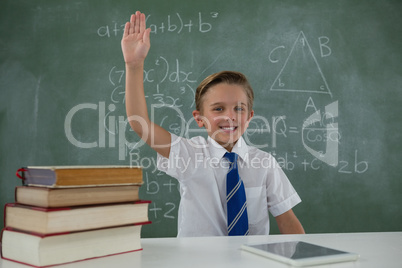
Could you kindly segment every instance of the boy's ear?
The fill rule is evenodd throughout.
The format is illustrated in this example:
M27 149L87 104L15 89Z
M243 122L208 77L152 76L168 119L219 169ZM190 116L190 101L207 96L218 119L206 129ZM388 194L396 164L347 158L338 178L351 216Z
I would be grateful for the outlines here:
M254 110L251 110L250 113L249 120L251 120L254 115Z
M254 115L254 111L252 110L251 109L249 116L249 118L247 120L247 127L248 127L251 120Z
M195 109L192 113L193 117L194 117L196 122L199 127L203 127L204 125L204 121L203 123L202 117L200 111L196 110Z

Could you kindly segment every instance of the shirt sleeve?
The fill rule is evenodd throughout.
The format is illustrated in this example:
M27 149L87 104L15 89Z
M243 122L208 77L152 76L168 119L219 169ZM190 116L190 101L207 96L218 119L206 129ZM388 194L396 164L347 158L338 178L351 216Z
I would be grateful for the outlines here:
M167 158L158 153L157 154L157 166L158 170L162 171L171 176L176 178L177 174L177 172L174 163L174 156L178 154L179 149L178 147L179 137L171 133L171 146L169 156L169 158Z
M277 162L274 160L274 166L269 174L267 186L267 190L268 208L271 213L274 217L278 216L286 212L291 209L296 205L302 201L299 196L291 184L289 180Z
M180 181L185 178L189 177L194 170L194 161L196 161L196 153L194 147L191 142L192 141L171 133L171 146L169 155L169 159L157 153L157 168L170 176L174 177Z

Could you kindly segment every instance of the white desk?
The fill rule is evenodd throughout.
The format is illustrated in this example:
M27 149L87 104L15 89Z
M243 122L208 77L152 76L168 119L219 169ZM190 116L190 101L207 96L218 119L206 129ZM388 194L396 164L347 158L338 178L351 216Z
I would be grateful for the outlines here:
M305 235L282 235L235 237L176 238L142 239L143 251L118 255L64 265L55 266L59 268L130 268L138 267L149 268L155 267L194 268L200 267L205 268L217 267L222 268L228 267L233 268L237 267L246 268L271 267L290 267L281 263L239 250L242 243L258 243L299 240L346 251L360 253L360 259L355 262L348 262L314 267L333 267L337 268L350 267L377 268L382 267L391 268L402 267L402 231L394 233L313 234ZM27 268L27 266L4 260L0 260L0 268Z

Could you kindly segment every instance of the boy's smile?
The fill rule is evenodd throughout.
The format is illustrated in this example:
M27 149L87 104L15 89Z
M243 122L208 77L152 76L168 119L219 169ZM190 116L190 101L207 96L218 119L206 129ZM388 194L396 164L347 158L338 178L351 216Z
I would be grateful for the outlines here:
M229 151L233 148L234 145L246 130L254 112L249 110L247 96L242 86L233 84L220 83L209 88L203 97L202 102L202 107L201 111L194 111L193 114L199 127L205 127L209 136Z

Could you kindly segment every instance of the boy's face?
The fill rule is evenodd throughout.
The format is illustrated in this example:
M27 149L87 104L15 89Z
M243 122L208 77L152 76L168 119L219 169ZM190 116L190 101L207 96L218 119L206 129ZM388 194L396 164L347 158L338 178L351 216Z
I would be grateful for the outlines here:
M209 88L202 100L201 111L193 111L193 115L199 127L205 127L209 136L229 151L233 148L234 145L246 130L254 112L248 108L248 98L242 86L238 85L233 85L224 83L220 83Z

